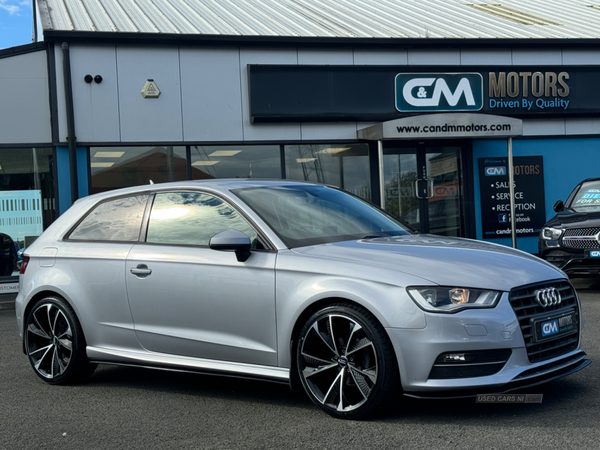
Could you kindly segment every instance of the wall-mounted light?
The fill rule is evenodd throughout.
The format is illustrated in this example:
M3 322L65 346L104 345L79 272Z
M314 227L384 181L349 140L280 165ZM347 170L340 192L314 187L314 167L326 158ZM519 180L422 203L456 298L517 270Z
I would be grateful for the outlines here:
M101 75L97 75L93 76L90 74L86 74L84 77L84 81L89 84L90 82L91 84L93 80L94 81L98 84L100 84L103 80L102 76Z

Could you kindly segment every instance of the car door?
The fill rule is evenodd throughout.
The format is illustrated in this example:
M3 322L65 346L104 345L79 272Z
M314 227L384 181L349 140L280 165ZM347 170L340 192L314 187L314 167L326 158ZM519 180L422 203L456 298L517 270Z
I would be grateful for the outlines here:
M199 192L163 192L156 194L149 217L145 242L135 245L128 256L126 269L127 289L136 334L142 346L151 351L168 354L265 365L277 365L274 285L276 252L261 250L257 233L234 207L215 195ZM208 244L211 236L229 229L237 229L251 238L255 248L247 261L239 262L234 253L209 249Z

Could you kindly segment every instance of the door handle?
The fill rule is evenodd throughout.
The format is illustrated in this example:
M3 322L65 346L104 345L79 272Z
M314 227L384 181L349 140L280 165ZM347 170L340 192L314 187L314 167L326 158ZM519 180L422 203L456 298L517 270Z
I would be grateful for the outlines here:
M434 195L433 189L434 187L434 180L430 178L423 179L419 179L415 181L415 194L416 198L421 199L431 199Z
M151 274L152 270L147 267L148 266L144 264L140 264L135 268L130 269L130 273L140 277L145 277Z
M427 199L430 199L434 197L434 181L432 178L428 178L427 180L426 178L427 184Z

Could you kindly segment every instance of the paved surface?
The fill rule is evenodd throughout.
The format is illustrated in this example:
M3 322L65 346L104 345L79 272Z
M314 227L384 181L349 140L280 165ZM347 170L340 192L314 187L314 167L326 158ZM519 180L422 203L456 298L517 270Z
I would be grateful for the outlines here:
M199 448L234 449L284 448L289 449L378 449L401 448L446 449L597 449L600 441L600 282L576 282L582 301L586 325L582 336L584 348L594 363L576 374L524 392L544 395L542 404L477 404L472 400L423 401L400 398L396 410L382 417L365 422L335 420L316 409L305 397L292 393L286 386L259 382L112 366L101 366L87 383L76 386L49 386L36 377L22 353L13 310L0 310L0 449L194 449Z

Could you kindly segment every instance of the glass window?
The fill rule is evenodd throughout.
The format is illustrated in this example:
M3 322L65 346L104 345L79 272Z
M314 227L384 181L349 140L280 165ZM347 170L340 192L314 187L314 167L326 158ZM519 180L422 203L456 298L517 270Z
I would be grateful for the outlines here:
M91 180L91 193L97 193L119 188L149 184L151 180L156 183L187 180L187 167L186 150L184 146L155 146L151 147L90 147Z
M600 181L588 181L590 182L583 183L569 206L575 211L580 212L593 212L600 211Z
M7 148L0 151L0 278L13 275L18 275L17 262L20 257L19 250L25 248L37 238L54 219L55 204L53 170L53 152L51 148Z
M120 198L102 203L90 212L69 236L70 240L117 241L138 241L145 207L147 202L147 195L140 196Z
M249 146L240 146L230 145L228 146L191 146L191 161L192 179L221 178L281 178L281 166L280 149L278 145Z
M321 145L285 145L286 178L291 179L329 184L339 187L369 201L371 200L371 189L368 144L325 144Z
M212 195L194 192L179 192L177 193L162 193L156 195L152 209L146 240L148 243L208 246L211 237L220 232L231 229L235 229L244 233L251 239L253 248L257 247L257 235L247 222L231 207L221 199Z
M235 192L239 197L268 223L289 248L348 240L363 239L369 237L383 237L409 234L405 227L390 216L360 200L339 190L321 186L304 185L241 189Z

